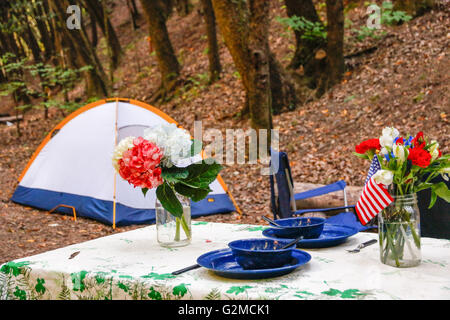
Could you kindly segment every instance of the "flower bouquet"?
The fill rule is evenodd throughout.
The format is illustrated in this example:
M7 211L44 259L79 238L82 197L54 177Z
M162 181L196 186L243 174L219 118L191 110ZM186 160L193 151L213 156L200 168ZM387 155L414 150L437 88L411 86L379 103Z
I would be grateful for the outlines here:
M387 189L393 200L390 204L382 209L378 216L380 249L380 258L383 263L398 267L406 267L418 265L420 261L420 215L417 203L416 193L425 189L431 188L431 201L428 208L431 208L439 197L450 203L450 193L445 182L433 183L433 179L440 175L448 182L450 171L450 155L443 155L439 148L439 143L433 140L428 141L421 131L415 136L402 137L397 129L389 127L382 130L382 136L378 139L369 139L356 146L354 154L361 158L373 161L377 160L381 169L372 175L375 182L384 185ZM374 205L375 208L378 204L375 196Z
M205 198L211 191L209 186L216 178L222 167L211 159L203 160L193 163L189 160L201 151L201 142L192 139L187 131L178 127L173 124L164 124L144 130L143 137L127 137L120 141L114 151L112 161L115 169L121 177L135 187L140 187L145 197L148 190L156 187L156 222L158 233L158 242L164 246L179 246L189 244L191 239L190 218L190 200L196 202ZM184 231L184 237L181 233L181 227Z

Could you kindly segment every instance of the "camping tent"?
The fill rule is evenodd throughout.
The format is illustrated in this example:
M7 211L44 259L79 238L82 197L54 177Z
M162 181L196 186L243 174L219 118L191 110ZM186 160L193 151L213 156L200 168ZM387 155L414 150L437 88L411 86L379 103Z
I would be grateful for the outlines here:
M116 98L103 100L86 105L68 116L49 133L35 152L19 178L19 184L13 195L11 200L17 203L42 209L92 218L114 226L155 222L155 189L151 190L144 196L139 188L135 188L115 173L111 160L114 147L123 138L130 135L140 136L146 128L162 123L176 123L173 119L155 107L133 100ZM193 217L235 211L234 201L222 179L218 177L210 186L212 192L202 201L191 203L191 213Z

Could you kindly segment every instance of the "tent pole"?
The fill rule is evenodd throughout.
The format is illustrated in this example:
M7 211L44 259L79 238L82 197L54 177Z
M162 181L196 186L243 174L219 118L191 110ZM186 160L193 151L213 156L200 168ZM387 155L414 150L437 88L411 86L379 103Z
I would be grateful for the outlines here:
M116 182L117 174L115 171L114 176L114 186L113 205L113 229L117 228L116 227L115 223L116 219ZM118 104L119 100L120 99L116 98L116 108L115 127L115 140L114 149L117 145L118 133Z

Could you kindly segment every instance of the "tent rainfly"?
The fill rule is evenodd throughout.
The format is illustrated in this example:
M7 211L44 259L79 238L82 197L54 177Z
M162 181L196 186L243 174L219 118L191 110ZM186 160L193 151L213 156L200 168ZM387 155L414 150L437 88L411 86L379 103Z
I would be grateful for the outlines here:
M155 222L155 189L148 191L145 198L139 188L135 188L115 173L111 159L115 145L126 136L142 136L144 129L163 123L176 123L173 119L155 107L135 100L116 98L103 100L86 105L68 116L49 133L33 155L19 178L19 184L12 197L13 202L53 212L67 213L90 218L112 225L146 224ZM191 211L192 217L232 212L238 209L222 178L219 176L210 186L212 192L203 200L191 203Z

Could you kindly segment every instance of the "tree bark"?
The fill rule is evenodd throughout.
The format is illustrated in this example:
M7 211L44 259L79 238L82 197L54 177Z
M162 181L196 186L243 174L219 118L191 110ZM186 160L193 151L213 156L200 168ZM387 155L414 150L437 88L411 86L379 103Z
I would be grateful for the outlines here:
M259 130L268 130L268 149L270 146L270 129L272 129L272 101L271 88L270 51L268 37L269 17L269 11L270 5L269 1L263 0L249 0L250 18L249 48L250 52L251 67L249 70L249 84L250 88L248 96L252 128Z
M75 49L77 58L80 62L80 65L91 66L90 70L86 71L86 92L89 97L104 97L108 95L107 78L95 52L92 47L87 37L87 35L82 24L80 30L70 30L64 26L60 26L59 30L62 32L62 38L65 38L69 40ZM51 0L50 2L52 9L57 15L58 22L63 24L65 23L66 9L69 5L67 0Z
M310 66L314 63L315 52L319 49L324 47L327 44L317 38L317 40L303 39L304 31L300 30L294 30L294 33L296 41L296 47L294 55L288 67L292 69L297 69L302 65L306 75L309 76L313 74L315 68ZM321 23L312 0L304 0L300 1L296 0L284 0L288 17L302 17L314 23Z
M51 37L51 31L47 23L47 16L45 11L45 7L43 3L36 3L34 7L34 19L40 35L41 37L41 41L44 47L44 57L45 61L49 60L55 52L54 43Z
M126 0L127 6L129 10L132 23L132 30L134 31L138 29L139 27L137 23L137 20L139 16L139 13L136 5L135 0Z
M91 35L91 39L92 45L95 49L97 47L98 41L97 24L95 16L91 12L89 13L90 19Z
M317 92L317 96L320 96L331 87L340 82L345 69L343 50L344 40L344 9L342 0L326 0L327 12L328 32L327 39L326 62L326 72L324 72Z
M159 4L157 0L140 0L149 25L149 33L152 45L155 51L161 76L161 84L159 93L156 95L164 100L166 96L174 87L180 74L180 66L170 40L166 25L166 13L164 10Z
M107 13L104 1L103 0L101 4L98 0L83 0L84 7L87 8L92 17L93 15L97 21L97 23L100 27L104 36L105 36L110 52L110 61L111 67L114 71L118 67L122 53L122 49L116 33L112 25Z
M270 78L272 101L272 112L274 115L279 114L285 109L290 110L294 110L300 101L297 95L297 87L295 82L290 75L276 59L274 54L270 53L269 57L270 71Z
M272 127L272 118L271 111L272 107L271 84L270 53L268 41L268 21L269 3L264 0L248 0L248 7L246 1L222 0L212 0L214 11L216 15L218 25L220 29L227 47L231 54L237 70L241 76L241 79L246 92L246 96L250 119L251 127L258 131L262 129L268 130L267 141L267 146L270 146L270 130Z
M203 13L206 26L206 32L208 40L208 53L209 65L210 83L212 83L219 79L221 71L220 57L217 39L215 15L212 5L211 0L201 0L203 8Z
M186 16L191 12L192 6L189 1L190 0L175 0L176 4L175 2L176 9L179 15L182 16Z

